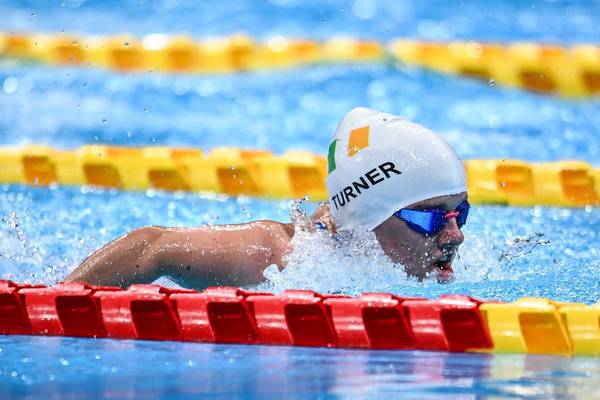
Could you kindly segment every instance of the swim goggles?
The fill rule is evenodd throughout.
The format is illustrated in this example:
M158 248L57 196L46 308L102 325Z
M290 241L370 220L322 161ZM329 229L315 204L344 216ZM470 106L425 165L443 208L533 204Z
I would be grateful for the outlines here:
M444 228L449 219L456 218L457 225L460 229L466 222L470 206L467 199L453 211L448 211L441 209L418 210L402 209L393 214L404 222L413 230L424 235L434 235Z

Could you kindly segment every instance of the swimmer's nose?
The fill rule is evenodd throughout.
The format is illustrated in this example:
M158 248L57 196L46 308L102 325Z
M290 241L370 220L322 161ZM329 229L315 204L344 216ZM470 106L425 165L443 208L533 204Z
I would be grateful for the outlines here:
M452 245L457 247L464 242L464 236L459 228L455 217L451 217L453 218L449 218L446 224L439 234L437 239L438 245L442 246L447 245Z

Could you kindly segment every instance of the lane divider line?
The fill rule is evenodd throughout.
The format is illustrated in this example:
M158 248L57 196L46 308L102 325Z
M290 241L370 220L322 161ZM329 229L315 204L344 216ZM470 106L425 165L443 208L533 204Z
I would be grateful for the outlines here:
M600 95L600 45L583 43L566 46L528 42L519 42L504 44L472 41L436 42L396 39L386 43L339 36L323 41L290 38L274 36L261 43L244 33L224 37L206 38L199 40L183 35L149 34L140 39L130 35L96 36L81 36L65 34L14 32L0 32L0 56L22 59L51 65L90 66L125 72L160 72L206 74L279 69L303 65L353 63L380 63L422 67L446 74L467 76L480 79L487 83L515 87L542 93L554 93L573 98Z
M555 302L545 298L522 298L512 303L484 301L461 295L444 295L436 299L410 298L387 293L368 293L357 297L321 294L308 290L286 290L279 294L253 292L231 287L212 287L200 292L187 289L171 289L155 285L132 285L127 289L93 286L81 283L60 283L52 286L21 284L0 279L0 334L9 334L125 339L163 340L197 342L379 349L410 349L458 352L478 352L600 356L600 303L593 305Z
M57 184L66 185L89 185L130 190L157 189L171 191L187 191L199 193L216 193L234 196L252 196L273 199L291 199L309 196L312 201L327 200L326 186L327 160L324 156L302 151L290 151L277 156L266 150L251 150L235 148L215 148L208 152L191 148L151 147L136 148L88 145L69 151L38 145L27 145L20 147L0 147L0 183L42 186ZM474 204L497 204L515 206L529 206L540 205L570 207L598 206L600 197L600 170L585 162L569 161L530 163L518 160L473 160L465 161L469 199Z

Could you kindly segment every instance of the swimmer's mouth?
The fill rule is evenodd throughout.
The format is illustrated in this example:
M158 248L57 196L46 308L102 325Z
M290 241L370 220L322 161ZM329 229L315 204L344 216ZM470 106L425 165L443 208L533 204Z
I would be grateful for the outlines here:
M454 251L449 253L444 253L438 260L433 263L434 269L432 271L437 279L438 283L447 283L451 281L453 276L452 262L455 255Z

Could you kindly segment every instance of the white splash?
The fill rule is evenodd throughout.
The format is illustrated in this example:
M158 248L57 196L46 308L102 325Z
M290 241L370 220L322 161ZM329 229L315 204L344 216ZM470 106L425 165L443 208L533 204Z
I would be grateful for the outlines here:
M311 289L323 293L342 293L355 294L371 291L385 291L389 292L402 285L416 285L416 280L407 276L402 266L394 263L385 255L373 233L365 232L349 234L343 233L332 235L329 231L321 229L313 230L311 220L300 207L303 201L294 202L291 207L291 220L295 227L295 233L291 243L291 252L284 257L286 268L280 272L276 266L272 265L263 272L267 281L259 285L257 289L277 292L291 288Z
M18 214L13 211L9 211L1 220L2 223L8 225L7 229L0 229L0 269L3 279L14 279L19 276L22 272L17 264L26 256L26 238L19 224Z
M369 232L362 234L344 235L338 234L334 236L327 231L323 230L312 231L297 229L291 244L292 250L284 259L287 268L280 272L274 264L264 272L267 281L259 286L259 290L279 291L290 288L303 288L325 293L345 293L354 294L367 291L393 291L400 285L416 284L414 279L407 277L402 266L393 263L383 252L373 233Z
M394 263L386 256L372 232L333 235L326 230L312 229L312 223L304 210L300 208L302 201L293 203L291 210L291 220L295 227L295 233L291 243L291 252L284 257L286 268L281 271L274 264L264 271L265 281L255 289L277 292L292 288L302 288L324 293L336 293L357 294L371 291L394 292L410 287L414 289L435 286L439 286L434 276L419 282L415 278L407 276L402 265ZM454 280L448 285L511 279L507 275L508 259L502 255L516 249L511 243L491 243L490 238L483 235L470 235L467 231L465 243L460 247L460 256L453 262ZM531 251L517 251L527 257Z

